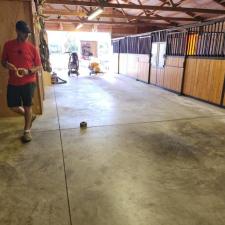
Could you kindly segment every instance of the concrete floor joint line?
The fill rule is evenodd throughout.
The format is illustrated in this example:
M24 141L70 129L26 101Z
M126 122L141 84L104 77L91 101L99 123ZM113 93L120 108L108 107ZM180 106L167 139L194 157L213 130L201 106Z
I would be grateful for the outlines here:
M87 128L101 128L108 127L119 126L134 125L139 124L139 125L143 124L147 124L162 123L169 122L184 121L186 120L191 121L201 119L216 119L225 118L225 116L200 116L202 117L185 118L176 119L166 120L161 120L141 122L129 123L121 123L105 125L95 126L90 126ZM73 128L60 128L60 131L72 130L76 130L81 128L79 127L75 127Z
M67 197L68 209L70 224L71 225L72 225L71 209L70 205L69 196L68 189L67 178L66 171L65 162L64 153L62 139L60 124L59 115L57 101L55 91L55 87L54 89L54 96L56 105L56 109L58 122L59 127L60 141L62 153L63 165L65 179L66 193Z

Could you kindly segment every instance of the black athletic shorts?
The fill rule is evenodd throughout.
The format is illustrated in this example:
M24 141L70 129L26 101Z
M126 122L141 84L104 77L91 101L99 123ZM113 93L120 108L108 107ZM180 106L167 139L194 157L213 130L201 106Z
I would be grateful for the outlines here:
M32 106L32 100L34 93L34 92L36 85L35 83L31 83L24 85L20 86L8 85L7 92L7 99L8 107L15 107L24 106L28 107Z

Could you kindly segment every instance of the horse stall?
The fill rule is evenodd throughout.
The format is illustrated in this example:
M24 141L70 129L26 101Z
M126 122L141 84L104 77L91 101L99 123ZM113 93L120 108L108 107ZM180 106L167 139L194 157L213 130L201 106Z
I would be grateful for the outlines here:
M213 104L223 107L225 106L225 23L225 19L223 18L193 25L188 25L164 30L151 32L127 37L123 38L121 42L123 48L119 48L118 56L121 74L130 75L138 80L160 87L179 94L191 97ZM137 53L137 64L135 57L131 58L134 52ZM133 44L136 43L136 48Z
M218 105L224 105L223 99L224 93L225 67L225 20L220 21L210 22L204 25L201 25L188 29L188 41L186 53L187 57L184 78L184 85L183 94L212 103Z

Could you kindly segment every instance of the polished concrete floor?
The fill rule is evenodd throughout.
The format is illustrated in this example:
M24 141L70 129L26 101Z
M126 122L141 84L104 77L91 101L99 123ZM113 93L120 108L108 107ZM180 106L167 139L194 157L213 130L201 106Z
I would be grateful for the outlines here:
M33 126L33 142L23 145L19 139L23 122L22 118L12 118L0 119L0 225L225 225L225 110L194 100L176 95L152 86L121 76L116 77L106 75L99 77L72 77L68 84L51 87L47 89L44 115L37 118ZM85 121L89 124L87 129L80 130L79 125L81 121Z

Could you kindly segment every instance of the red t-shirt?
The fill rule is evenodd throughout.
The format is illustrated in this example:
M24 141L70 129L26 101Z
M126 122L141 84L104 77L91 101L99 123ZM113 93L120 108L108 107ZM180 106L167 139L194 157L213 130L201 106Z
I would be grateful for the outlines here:
M18 42L17 39L6 42L4 46L2 56L2 60L6 61L13 64L14 65L18 68L21 68L30 69L34 67L42 65L41 64L41 62L39 54L37 50L34 45L27 41L25 42ZM9 73L9 79L8 83L12 85L18 86L23 85L30 83L36 82L36 75L34 74L21 77L16 76L15 72L10 70Z

